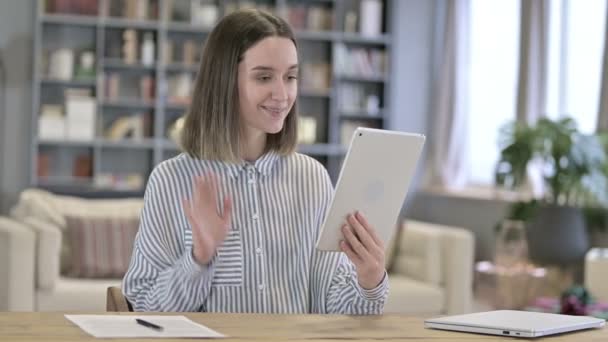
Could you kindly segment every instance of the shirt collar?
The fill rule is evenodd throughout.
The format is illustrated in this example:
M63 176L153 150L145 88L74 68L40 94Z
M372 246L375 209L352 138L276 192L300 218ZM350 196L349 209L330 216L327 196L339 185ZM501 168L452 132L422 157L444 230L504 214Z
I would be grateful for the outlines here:
M238 177L242 172L246 172L248 170L253 170L260 174L265 176L269 175L279 159L280 159L280 155L275 151L269 151L263 155L254 162L243 161L236 163L228 163L222 162L223 167L226 169L232 179L233 178Z

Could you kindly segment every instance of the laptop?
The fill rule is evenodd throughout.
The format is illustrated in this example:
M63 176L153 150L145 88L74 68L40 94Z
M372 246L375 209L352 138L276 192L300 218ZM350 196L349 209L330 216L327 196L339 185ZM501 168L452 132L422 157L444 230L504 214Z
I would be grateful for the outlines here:
M556 314L509 310L491 311L429 319L425 320L425 327L437 329L506 336L519 337L538 337L561 333L593 328L603 328L606 322L605 320L586 316L572 316Z
M339 243L343 238L341 227L346 221L347 215L359 209L374 228L380 239L387 245L390 238L395 231L396 223L407 193L409 185L415 174L417 163L425 141L424 135L411 133L358 127L353 134L350 145L341 170L330 206L325 217L316 246L319 250L332 251L340 251Z

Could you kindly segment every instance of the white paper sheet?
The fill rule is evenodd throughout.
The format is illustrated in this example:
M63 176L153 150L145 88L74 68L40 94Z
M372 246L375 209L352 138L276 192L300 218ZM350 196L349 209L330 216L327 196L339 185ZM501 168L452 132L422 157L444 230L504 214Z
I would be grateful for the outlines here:
M143 315L139 316L133 315L65 315L66 319L70 320L84 331L97 338L223 338L225 336L200 324L194 322L184 316ZM142 319L162 327L162 331L143 326L136 322L136 318Z

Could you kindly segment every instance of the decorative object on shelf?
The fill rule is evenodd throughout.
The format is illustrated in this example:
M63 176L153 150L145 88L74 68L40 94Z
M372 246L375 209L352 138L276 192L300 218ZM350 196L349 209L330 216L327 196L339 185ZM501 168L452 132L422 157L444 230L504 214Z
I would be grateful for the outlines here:
M360 31L361 35L369 37L373 37L381 35L382 31L382 9L383 5L380 0L361 0L360 5Z
M67 139L75 141L92 141L95 137L96 107L96 102L95 98L88 96L68 95L66 98Z
M66 120L61 105L56 105L46 104L41 106L41 112L38 121L38 135L41 140L64 140L66 137Z
M123 174L115 173L100 173L95 176L94 181L95 187L109 189L113 189L119 191L138 191L143 189L144 183L144 179L142 175L138 173L127 173Z
M165 64L169 64L174 63L173 50L174 52L174 42L170 39L164 42L166 43L163 46L163 50L162 59Z
M140 97L143 102L148 103L153 103L155 96L155 81L153 77L149 75L145 75L140 78L140 82L139 86L140 90Z
M326 31L331 29L332 25L332 15L331 11L323 7L317 6L312 6L308 8L307 19L307 25L306 29L313 31Z
M316 137L317 123L315 118L310 116L300 115L298 118L299 122L298 123L298 130L297 135L299 144L314 144L316 141Z
M217 6L212 2L204 0L191 0L191 24L205 28L209 29L213 27L216 23L218 19L219 15L219 10Z
M87 154L82 154L76 156L74 160L73 169L73 176L77 178L92 178L92 171L93 167L92 159L91 155Z
M95 69L95 55L93 51L88 50L81 52L78 66L76 73L76 79L83 79L87 80L90 79L94 79L96 74Z
M123 14L125 18L137 20L144 20L148 19L149 5L148 0L123 0Z
M378 96L376 95L368 95L366 99L366 104L367 114L371 116L377 116L380 112L380 100Z
M181 147L181 133L182 133L185 120L186 119L182 116L173 122L170 127L168 131L168 136L176 145Z
M168 103L175 105L188 105L190 104L193 81L191 73L184 72L176 75L173 75L168 78Z
M129 138L133 140L139 140L143 139L144 135L144 120L143 115L132 115L130 116L126 116L120 117L114 121L104 134L107 139L116 141L125 139Z
M137 45L138 47L137 38L137 32L133 29L128 29L123 31L123 43L122 52L123 62L127 64L135 64L137 61Z
M357 31L357 21L358 17L356 11L350 10L346 13L344 23L344 32L349 33L356 33Z
M61 48L51 52L50 58L49 73L49 77L53 79L69 81L73 78L74 60L74 51L70 49L66 48Z
M120 91L120 75L117 73L110 73L106 75L106 80L105 84L106 86L105 95L105 99L110 101L114 101L118 99Z
M189 66L193 65L197 63L196 56L196 45L195 41L189 39L184 42L183 47L183 62L184 64Z
M512 189L520 189L526 184L529 171L532 165L536 165L545 190L538 199L517 202L512 206L507 219L525 220L531 260L535 262L564 264L581 263L589 245L586 222L580 207L591 206L605 208L608 204L608 181L606 153L597 135L587 135L579 132L574 121L570 118L555 120L541 118L533 127L523 123L510 123L501 130L501 151L495 175L497 185Z
M141 60L142 64L146 66L150 66L154 65L155 59L155 44L153 34L150 32L145 32L143 40L141 47Z

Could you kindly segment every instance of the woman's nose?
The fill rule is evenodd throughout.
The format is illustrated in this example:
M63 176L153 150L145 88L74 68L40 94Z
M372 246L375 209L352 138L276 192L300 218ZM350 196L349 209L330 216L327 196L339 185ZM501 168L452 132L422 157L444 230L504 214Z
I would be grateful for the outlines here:
M287 94L287 85L281 80L280 80L276 82L272 90L272 99L279 100L286 100L288 95Z

